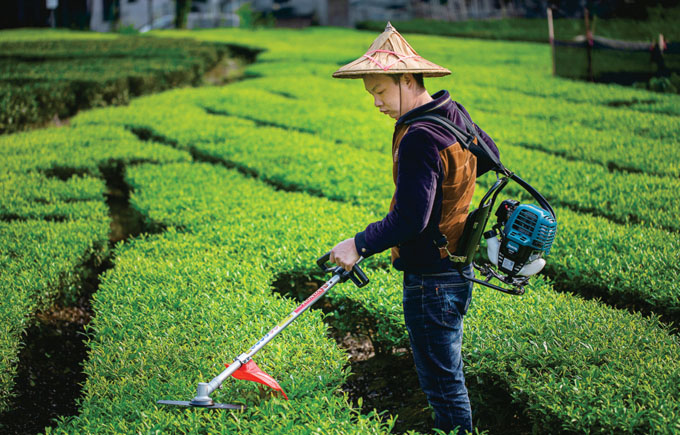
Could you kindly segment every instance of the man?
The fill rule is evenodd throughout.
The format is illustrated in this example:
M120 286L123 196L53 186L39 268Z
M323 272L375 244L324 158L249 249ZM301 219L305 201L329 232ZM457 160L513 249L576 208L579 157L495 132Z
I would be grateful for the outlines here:
M470 117L463 107L452 101L447 91L443 90L430 96L424 86L423 77L437 77L450 74L448 70L420 57L388 22L386 29L373 43L365 55L334 72L335 78L362 78L366 89L374 97L374 105L383 113L397 120L393 137L393 176L396 187L388 214L383 220L372 223L352 238L339 243L332 249L330 260L349 271L361 256L365 258L391 248L393 267L404 272L403 287L404 315L420 384L435 412L435 427L448 432L458 427L460 433L472 430L471 410L463 373L461 354L463 319L471 299L472 283L464 278L473 276L472 266L458 269L451 256L462 234L475 186L477 167L476 156L461 147L451 132L435 123L419 121L407 126L406 121L422 114L436 114L445 116L464 129L463 116ZM482 139L495 149L495 144L482 130L475 126ZM448 244L442 247L434 242L445 235Z

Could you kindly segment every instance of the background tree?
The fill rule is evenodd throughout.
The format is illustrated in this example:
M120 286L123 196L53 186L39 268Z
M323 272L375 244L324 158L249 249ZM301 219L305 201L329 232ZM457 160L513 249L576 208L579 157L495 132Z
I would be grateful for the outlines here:
M186 28L188 14L189 14L191 6L191 0L176 0L176 4L175 25L176 28L182 29Z

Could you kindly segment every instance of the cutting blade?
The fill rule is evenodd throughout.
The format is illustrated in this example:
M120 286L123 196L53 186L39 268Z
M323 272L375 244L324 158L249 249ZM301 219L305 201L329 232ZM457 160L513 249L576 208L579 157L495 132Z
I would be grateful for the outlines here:
M207 406L199 406L193 405L188 401L178 401L160 400L156 402L157 404L168 405L189 407L200 408L223 409L240 410L244 410L246 407L242 405L227 404L219 403L215 403L211 405Z

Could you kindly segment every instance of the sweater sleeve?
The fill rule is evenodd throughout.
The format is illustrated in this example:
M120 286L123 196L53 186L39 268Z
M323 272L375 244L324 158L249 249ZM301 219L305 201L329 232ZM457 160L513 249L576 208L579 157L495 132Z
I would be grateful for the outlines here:
M394 207L382 220L369 224L364 231L355 234L355 243L358 253L365 258L412 239L426 228L432 211L441 165L437 145L429 133L416 127L412 127L402 140L399 147L397 178Z

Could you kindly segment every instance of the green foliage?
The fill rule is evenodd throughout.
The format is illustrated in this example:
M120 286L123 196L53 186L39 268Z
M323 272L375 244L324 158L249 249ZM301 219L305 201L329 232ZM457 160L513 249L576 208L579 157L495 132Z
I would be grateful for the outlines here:
M473 119L490 132L501 147L504 162L548 197L559 209L559 235L547 268L562 287L579 289L582 294L603 296L613 303L623 303L676 318L680 313L679 289L674 277L679 272L674 258L678 214L680 210L675 199L679 186L676 178L612 171L601 165L570 159L510 144L523 139L523 135L550 135L550 130L523 129L511 120L498 125L505 117L473 113ZM320 138L315 134L277 127L263 126L239 117L213 115L196 106L211 104L237 92L250 96L246 84L268 90L271 101L312 106L302 90L286 86L286 79L265 78L250 81L224 89L179 90L138 100L128 108L105 109L78 116L73 123L78 126L108 124L113 119L132 128L148 129L156 137L208 159L220 161L285 189L298 190L366 207L380 215L386 212L393 189L390 157L383 152L362 149ZM328 99L338 105L347 91L342 83L336 88L332 83L327 86ZM566 130L563 136L577 146L585 147L574 129ZM491 177L480 179L477 197L491 184ZM505 194L516 197L522 190L512 183ZM322 88L321 79L309 79L309 89ZM331 137L340 138L332 128L323 130ZM173 108L159 113L158 106ZM636 250L647 253L640 260ZM361 101L352 103L358 112ZM288 97L279 96L288 89ZM238 113L241 106L231 106ZM639 281L640 273L648 278Z
M0 42L0 101L0 133L18 131L51 120L54 116L67 117L82 109L101 106L127 104L131 97L189 84L200 85L204 72L230 53L229 48L223 44L200 43L193 40L164 39L146 36L121 36L115 39L50 39L37 41L29 37L22 39L22 33L12 32L9 38ZM56 33L54 38L59 38L63 34ZM48 39L51 33L44 33Z
M80 274L79 267L92 258L96 261L106 255L106 242L108 238L108 217L105 210L95 202L88 207L89 213L82 209L77 219L64 222L49 222L37 220L15 221L10 222L0 221L0 295L0 316L3 326L0 339L0 411L8 411L18 362L18 356L25 330L31 325L35 313L49 308L57 296L74 297L79 289Z
M588 429L606 432L632 427L640 429L671 427L678 418L677 404L670 398L677 394L677 337L671 335L657 322L555 291L538 278L523 298L511 298L489 290L477 290L466 324L467 334L465 352L468 376L475 376L480 384L490 383L505 388L518 403L523 403L536 426L545 429L558 425L565 430L582 431ZM359 209L298 193L278 192L263 184L214 166L199 164L175 164L168 166L146 165L129 172L129 181L135 188L134 205L153 219L179 226L196 235L199 241L220 246L222 259L236 258L248 268L234 277L241 289L262 269L272 275L277 270L314 269L311 264L319 249L343 237L352 227L344 221L365 220ZM355 320L365 316L378 345L390 349L408 344L401 311L401 288L398 274L368 267L371 284L365 290L349 285L337 286L328 295L341 312L355 311L355 317L342 318L339 326L355 331ZM194 276L192 260L168 260L187 276ZM283 349L291 347L287 333L280 338ZM312 232L308 228L317 228L322 221L330 231ZM659 407L665 400L674 405ZM167 258L162 255L146 254L151 257ZM577 415L589 415L584 420ZM255 266L261 259L265 264Z
M187 37L267 49L249 72L261 77L220 88L183 89L137 99L127 107L103 108L78 115L70 127L0 137L5 174L0 180L3 216L65 219L53 225L80 222L79 203L97 202L106 168L118 167L131 191L131 202L149 224L168 229L161 235L140 237L117 246L114 269L105 274L93 302L96 316L89 328L90 356L84 367L88 375L78 415L61 420L49 433L193 432L198 433L386 433L393 421L356 413L338 391L347 374L344 355L326 335L320 312L308 312L255 357L261 367L279 380L292 402L259 396L256 386L230 379L213 395L217 401L245 403L250 407L242 413L217 413L156 406L157 399L189 400L197 382L210 380L233 357L250 346L296 305L271 293L272 283L283 274L319 275L313 260L339 242L384 215L392 192L390 144L392 121L378 114L358 81L331 80L333 69L363 53L375 34L319 28L299 31L226 29L191 32L153 32L170 37ZM487 392L500 389L511 397L513 407L526 414L537 431L674 433L680 430L678 340L658 320L571 295L571 291L606 296L606 301L673 317L678 315L676 200L679 103L676 96L554 79L543 68L547 50L534 44L457 40L413 35L409 40L425 58L453 67L454 76L437 81L470 110L474 120L498 142L505 162L558 204L559 234L547 265L562 293L538 276L521 299L488 290L477 289L466 322L464 356L474 402L484 406ZM387 269L388 259L383 253L364 264L372 284L363 290L344 283L327 294L336 308L334 323L343 330L368 333L380 352L408 346L401 310L401 276ZM12 360L18 340L7 340L7 362ZM17 303L15 317L25 316L33 309ZM14 262L12 254L0 256L0 267ZM482 179L476 193L477 202L487 181ZM78 247L62 251L78 259ZM77 270L65 259L64 271Z
M308 229L327 227L326 244L340 235L342 219L351 211L367 219L360 209L299 193L283 193L226 169L205 164L185 163L167 165L145 165L129 169L128 178L136 191L131 202L153 219L185 228L186 233L171 229L161 236L143 238L118 246L115 269L106 274L93 303L98 316L87 328L96 333L85 369L88 375L80 416L63 421L53 433L96 432L118 433L141 427L166 432L178 427L198 432L243 433L386 433L390 422L381 423L374 415L360 416L337 391L348 373L343 368L347 357L326 336L320 312L312 310L254 357L262 369L276 377L292 401L259 397L255 385L229 379L213 397L220 402L243 403L250 407L242 413L210 413L161 407L154 402L161 398L179 398L193 395L196 382L209 379L224 368L220 365L249 347L295 307L294 302L276 296L267 290L276 270L309 264L325 241L318 241L319 233ZM318 208L318 213L308 213L311 207Z
M93 209L97 209L101 215L105 215L108 211L102 201L105 186L102 180L86 175L81 177L76 175L64 181L48 177L41 173L35 172L20 173L14 172L0 173L0 218L7 219L71 219L86 218L91 215Z
M0 160L1 171L20 172L37 171L62 178L67 178L74 174L86 173L95 176L101 176L100 169L123 164L129 164L142 161L164 162L177 161L188 161L192 158L187 152L174 149L164 145L148 141L143 141L127 130L118 126L85 125L81 126L39 130L2 136L0 138L0 153L4 158Z
M0 136L0 292L3 296L0 306L0 314L4 328L0 340L0 410L7 411L11 397L19 352L25 331L32 323L37 312L50 308L56 298L75 299L80 289L81 270L86 262L97 266L107 254L109 223L108 209L104 201L105 185L102 172L118 171L125 165L141 162L192 161L188 153L150 142L140 140L127 130L114 126L86 126L73 128L67 127Z

